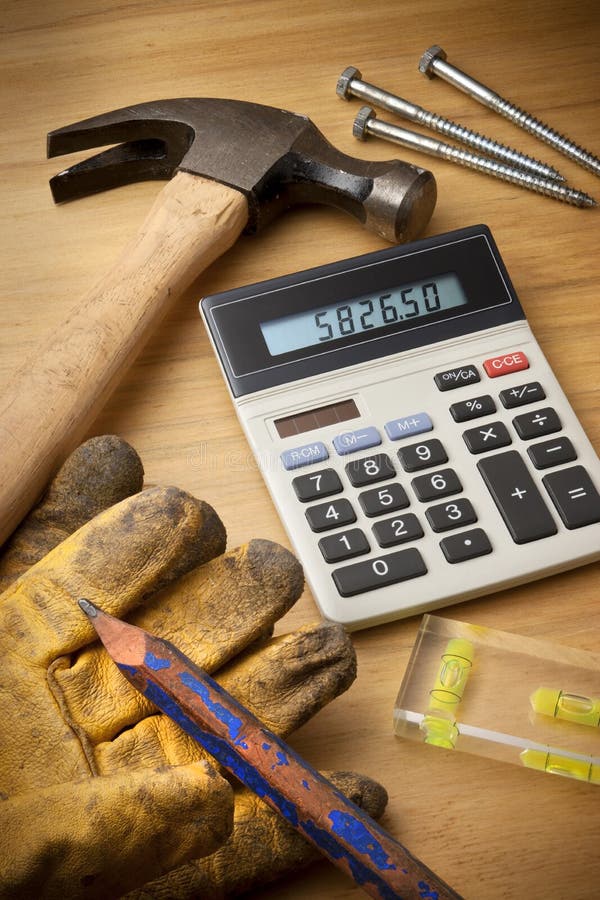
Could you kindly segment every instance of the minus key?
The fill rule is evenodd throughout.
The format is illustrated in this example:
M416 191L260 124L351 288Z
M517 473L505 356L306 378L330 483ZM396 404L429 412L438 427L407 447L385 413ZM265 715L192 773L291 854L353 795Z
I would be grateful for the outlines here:
M577 453L570 439L564 436L553 439L533 444L527 448L528 454L536 469L540 470L572 461L577 458Z

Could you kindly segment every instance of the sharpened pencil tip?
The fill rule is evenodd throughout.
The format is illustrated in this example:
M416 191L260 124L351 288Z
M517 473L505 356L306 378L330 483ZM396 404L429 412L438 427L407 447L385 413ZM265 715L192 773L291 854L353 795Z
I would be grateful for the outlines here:
M98 612L97 608L89 601L87 599L81 598L78 603L83 612L90 618L94 618L97 616Z

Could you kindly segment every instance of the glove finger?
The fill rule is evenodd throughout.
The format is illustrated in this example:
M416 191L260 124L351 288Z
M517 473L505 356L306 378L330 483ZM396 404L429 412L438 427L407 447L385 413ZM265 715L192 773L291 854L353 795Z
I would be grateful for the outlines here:
M0 593L29 568L36 563L59 543L104 509L141 490L144 472L139 456L127 442L114 435L106 435L91 438L76 449L67 459L50 484L46 494L22 522L5 545L0 560Z
M150 632L170 640L199 666L211 672L272 628L273 623L291 607L303 589L302 567L288 550L269 541L254 540L199 567L137 611L129 620ZM67 657L60 658L49 672L49 682L68 722L86 736L90 746L110 740L125 728L129 728L154 710L153 706L127 682L100 645L96 644L81 652L74 661Z
M349 638L341 626L329 622L304 628L281 639L276 639L263 650L254 652L217 678L237 699L257 715L272 731L285 736L349 687L356 674L355 654ZM143 719L132 727L124 726L110 735L110 739L95 742L88 737L89 757L93 757L98 773L111 773L125 764L139 766L158 765L162 759L173 765L180 765L202 757L211 759L195 741L185 735L178 726L165 716L155 714ZM101 732L96 725L95 737Z
M277 637L259 648L250 650L219 671L217 679L221 685L249 709L272 731L281 736L287 736L302 725L332 700L347 690L356 678L356 654L350 637L341 625L327 622L304 626L295 632Z
M77 605L77 598L86 597L100 608L116 616L121 617L182 574L223 552L225 543L225 529L212 507L173 487L150 489L127 499L103 512L60 544L9 588L0 599L0 627L21 643L28 641L21 649L33 662L48 666L57 656L73 652L95 640L94 629ZM30 627L31 622L38 624L35 630Z
M218 900L264 886L270 882L303 868L321 857L320 853L281 817L245 788L235 793L235 812L233 833L217 852L203 859L195 860L169 872L161 878L128 895L126 900L190 900L201 896L205 900ZM347 772L327 774L329 778L340 791L374 818L381 817L387 803L387 793L381 785L367 777Z
M211 853L225 841L231 832L233 815L233 792L230 785L203 762L188 767L159 769L152 772L129 770L107 778L92 778L42 789L10 798L0 804L0 861L0 896L107 899L117 897L196 856Z

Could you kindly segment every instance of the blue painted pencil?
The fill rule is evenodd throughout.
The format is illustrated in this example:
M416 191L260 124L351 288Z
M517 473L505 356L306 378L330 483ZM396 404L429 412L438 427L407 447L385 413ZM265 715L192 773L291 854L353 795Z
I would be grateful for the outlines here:
M278 737L266 729L258 719L171 644L102 612L87 600L79 600L80 606L90 619L108 652L131 684L174 720L220 763L287 820L337 866L348 874L370 895L388 900L460 900L460 896L300 757Z

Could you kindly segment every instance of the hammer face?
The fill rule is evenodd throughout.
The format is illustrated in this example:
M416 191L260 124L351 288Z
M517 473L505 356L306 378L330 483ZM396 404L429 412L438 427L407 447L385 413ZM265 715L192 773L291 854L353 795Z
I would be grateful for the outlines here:
M48 157L115 143L119 145L64 170L50 181L55 201L68 200L138 180L170 178L178 169L214 180L241 191L248 199L249 217L247 231L255 232L280 211L296 203L319 202L341 207L365 224L392 240L407 240L418 233L406 234L406 223L398 223L398 211L405 206L413 181L434 180L431 174L401 162L373 163L340 154L325 138L308 118L288 111L241 101L209 98L186 98L144 103L110 112L51 132L48 137ZM429 191L411 191L411 202L422 204L418 220L428 222L436 197L430 186ZM387 203L374 218L366 206L370 194L378 194L376 180L385 176Z

